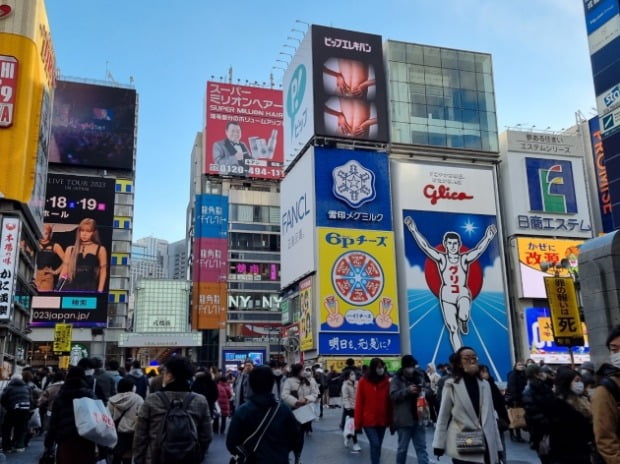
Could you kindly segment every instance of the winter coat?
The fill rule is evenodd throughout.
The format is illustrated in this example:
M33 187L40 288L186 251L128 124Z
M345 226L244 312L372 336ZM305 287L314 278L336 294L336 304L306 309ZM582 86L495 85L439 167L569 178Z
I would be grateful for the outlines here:
M234 393L234 404L235 408L239 407L242 404L249 399L252 394L252 390L249 384L249 374L244 372L240 372L237 377L233 385Z
M197 374L193 383L192 382L191 391L198 393L202 395L206 398L209 405L210 411L213 411L215 407L215 403L218 399L218 388L215 381L214 382L210 374L199 373Z
M523 400L522 398L524 390L527 384L527 379L524 371L519 371L515 369L510 371L507 377L507 381L506 400L508 404L508 407L523 407Z
M393 418L392 404L389 393L390 385L389 377L385 376L376 383L371 381L366 377L362 377L358 382L354 412L355 426L355 430L360 430L364 427L391 427Z
M412 427L416 425L418 421L417 408L417 401L419 394L423 387L424 379L416 369L411 377L405 376L401 368L392 379L390 385L390 397L393 405L394 425L395 428L406 427ZM410 386L414 386L418 387L418 392L413 394L410 390Z
M590 462L590 456L591 452L590 445L594 440L592 421L592 417L587 417L562 398L556 397L553 401L549 403L547 410L550 422L549 435L549 440L550 450L549 455L551 462L566 463L573 463L577 464Z
M0 400L0 404L8 411L15 409L32 409L35 403L34 402L33 391L23 380L15 378L10 381L3 392Z
M291 409L295 409L295 405L297 401L305 398L310 403L315 403L319 396L318 386L313 378L308 378L309 384L307 384L297 377L288 377L284 383L283 389L281 395L281 401L287 404Z
M232 389L230 385L226 380L222 382L217 382L218 396L217 401L220 407L222 417L231 417L231 406L230 402L233 394Z
M534 449L538 449L539 444L544 435L549 433L549 414L547 408L554 399L554 394L548 384L543 381L536 379L531 379L523 393L523 406L525 410L525 417L530 436L530 440Z
M259 425L271 407L272 408L279 407L271 423L265 432L256 452L254 464L289 464L288 456L291 450L297 449L300 436L299 425L290 409L283 401L277 402L272 394L255 394L236 410L231 420L226 439L226 446L230 453L234 454L236 446L240 445L253 433L258 429ZM257 435L248 444L255 445L261 435Z
M134 464L164 464L159 461L161 437L168 409L159 394L150 394L145 400L139 412L134 435L133 448ZM191 415L196 425L201 452L205 454L212 439L212 426L207 401L203 395L191 393L195 395L188 408ZM183 401L190 392L187 384L175 381L168 385L163 390L170 401L177 400Z
M47 410L51 412L55 398L56 398L65 382L63 381L59 381L48 385L39 398L38 405L41 408Z
M143 369L135 368L130 370L128 374L134 377L136 388L136 393L145 399L149 391L149 382L142 370Z
M347 380L343 382L341 391L342 405L343 409L353 410L355 406L356 394L357 386L358 382L356 381Z
M60 443L69 440L74 440L79 437L74 418L73 399L86 397L95 399L95 395L92 390L83 379L73 378L66 381L60 390L54 401L50 420L49 429L45 441L45 448L51 448L54 443Z
M115 422L122 416L117 429L120 432L128 433L129 432L134 432L139 411L144 401L139 395L133 392L123 392L110 397L107 406L113 419Z
M105 402L112 396L116 394L116 382L113 375L103 369L95 369L94 377L98 385L100 385L104 393L106 399Z
M277 402L281 400L281 394L287 377L285 375L281 375L279 376L274 376L274 383L272 391Z
M445 450L445 454L450 457L467 461L484 463L484 454L459 454L456 447L456 439L457 433L466 430L474 430L482 428L484 435L491 464L499 463L499 452L503 450L494 411L491 389L487 380L477 379L479 391L480 411L480 419L474 408L463 378L457 383L453 377L445 381L433 442L433 448Z
M616 462L620 462L620 408L613 395L605 386L599 385L595 390L592 400L592 404L593 424L597 450L608 463ZM603 364L597 373L601 377L609 377L620 387L620 370L609 364Z

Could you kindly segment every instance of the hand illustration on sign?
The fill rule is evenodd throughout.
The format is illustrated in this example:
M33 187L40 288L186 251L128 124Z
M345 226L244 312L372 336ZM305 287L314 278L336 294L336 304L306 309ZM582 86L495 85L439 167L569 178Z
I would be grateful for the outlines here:
M343 325L345 320L343 315L339 313L339 306L338 302L334 296L330 295L325 298L324 304L328 312L326 322L328 326L333 328L337 328Z
M383 329L388 329L392 326L393 322L390 314L393 308L392 298L385 297L381 299L380 305L379 312L375 319L377 326Z

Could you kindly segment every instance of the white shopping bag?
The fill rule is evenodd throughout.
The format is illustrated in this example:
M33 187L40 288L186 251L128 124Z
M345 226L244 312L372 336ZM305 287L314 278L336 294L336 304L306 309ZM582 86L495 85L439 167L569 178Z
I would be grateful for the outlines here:
M317 417L316 416L313 403L310 403L293 410L293 413L296 419L300 424L304 424L313 420Z
M345 438L352 438L355 433L355 429L354 418L350 416L346 418L343 431L343 434Z
M84 438L102 446L113 448L117 442L117 435L115 425L109 411L104 405L102 401L93 399L86 397L73 399L73 403L75 424L79 435Z

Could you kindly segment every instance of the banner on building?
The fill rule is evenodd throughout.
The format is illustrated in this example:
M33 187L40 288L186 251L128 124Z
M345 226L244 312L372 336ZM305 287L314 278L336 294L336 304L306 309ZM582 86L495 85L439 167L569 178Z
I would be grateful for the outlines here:
M569 277L545 277L544 281L551 312L554 340L558 346L579 346L584 344L584 339L583 332L579 310L579 306L573 278Z
M56 353L63 353L71 351L72 337L72 324L59 323L54 326L54 330L53 351Z
M13 302L15 290L15 281L17 269L17 261L20 244L21 230L21 223L19 218L4 216L0 219L2 229L0 233L0 320L10 320L12 315Z
M300 350L305 351L315 349L313 336L314 332L315 308L313 294L312 276L300 281L299 288L300 310L299 330L300 344Z

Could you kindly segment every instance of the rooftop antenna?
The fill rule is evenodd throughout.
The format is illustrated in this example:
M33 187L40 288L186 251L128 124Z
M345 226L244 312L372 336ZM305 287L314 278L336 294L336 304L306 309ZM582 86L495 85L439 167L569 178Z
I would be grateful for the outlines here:
M231 83L233 82L233 68L234 67L230 66L228 72L228 82Z

